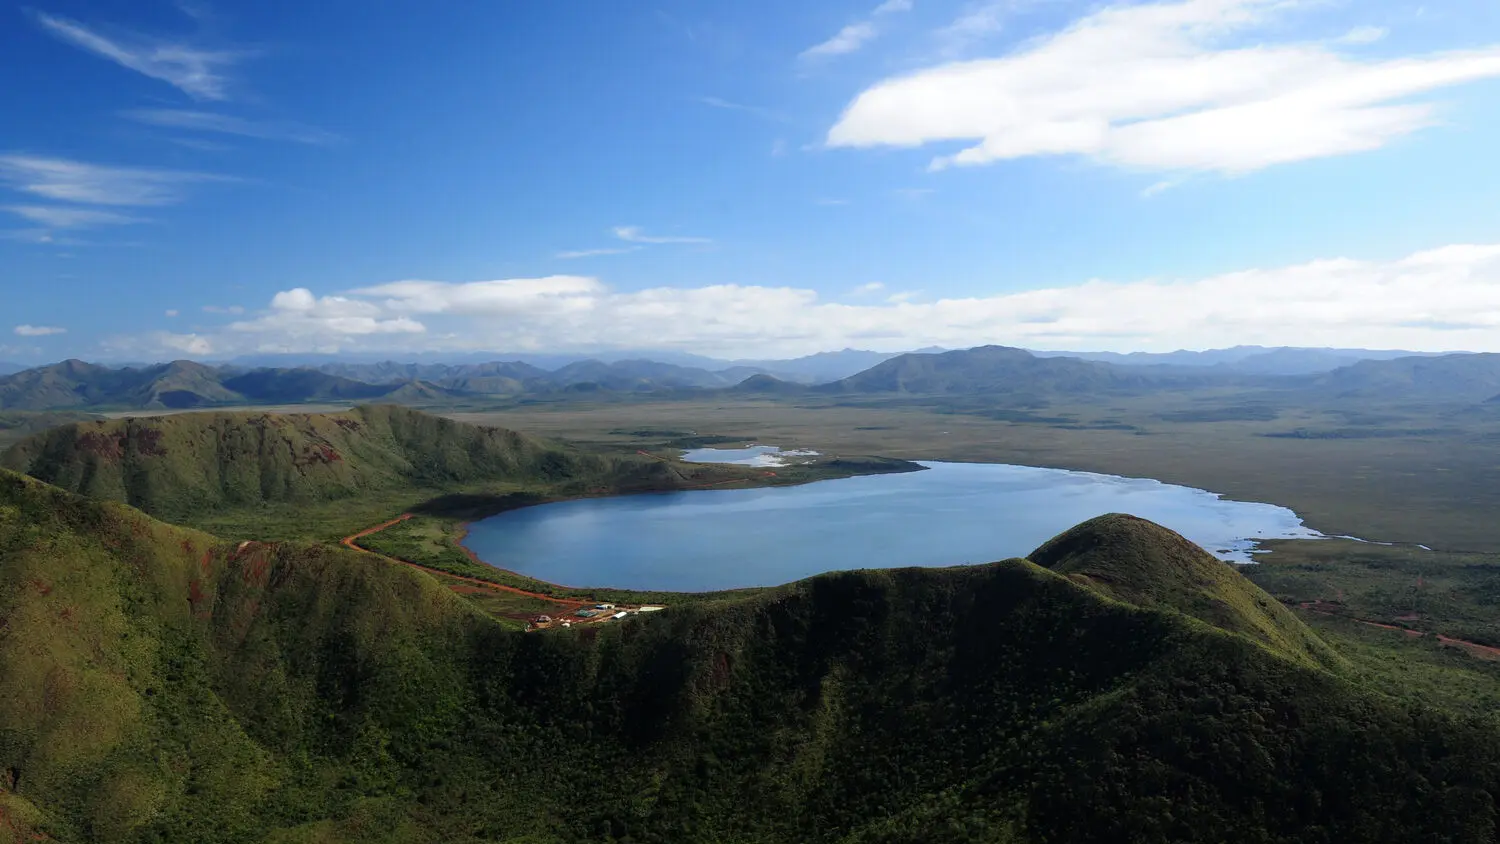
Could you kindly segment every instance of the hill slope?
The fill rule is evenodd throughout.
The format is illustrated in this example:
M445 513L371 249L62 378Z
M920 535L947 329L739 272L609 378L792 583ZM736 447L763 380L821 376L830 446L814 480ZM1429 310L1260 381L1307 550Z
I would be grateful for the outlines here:
M1182 616L1124 604L1025 561L941 570L920 569L826 575L736 602L683 607L610 625L542 634L507 633L421 573L348 551L299 545L229 544L0 471L0 808L7 833L66 842L479 842L628 841L893 842L1493 840L1500 748L1492 731L1390 703L1370 692Z
M315 503L404 488L441 489L476 481L545 481L598 479L620 468L610 461L501 429L481 428L394 406L368 406L337 414L285 414L209 412L150 418L75 423L56 428L20 442L0 456L0 465L92 497L123 502L170 520L181 521L209 511L279 502Z

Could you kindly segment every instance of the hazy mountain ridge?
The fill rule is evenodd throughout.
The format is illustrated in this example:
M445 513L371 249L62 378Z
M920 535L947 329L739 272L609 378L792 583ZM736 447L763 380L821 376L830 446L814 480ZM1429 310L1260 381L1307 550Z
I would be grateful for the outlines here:
M769 842L1026 842L1096 840L1259 841L1364 840L1371 828L1390 840L1490 841L1496 818L1480 797L1499 788L1500 747L1489 729L1392 701L1263 640L1209 625L1176 567L1155 568L1164 556L1192 568L1198 558L1157 526L1082 525L1037 552L1056 572L1024 560L957 568L828 574L728 603L690 605L604 627L528 635L504 630L424 574L339 548L221 541L0 470L0 688L53 688L44 707L0 694L0 806L12 831L59 841L408 842L755 840ZM1282 638L1317 640L1293 618ZM1252 630L1232 609L1216 621ZM1230 582L1253 605L1263 592ZM1100 591L1102 576L1129 576Z
M884 393L947 395L1083 395L1198 387L1270 388L1346 397L1380 397L1480 402L1500 392L1500 356L1480 354L1424 355L1348 362L1345 351L1289 348L1261 351L1255 346L1221 351L1231 359L1215 359L1211 353L1177 353L1133 358L1129 365L998 346L962 350L897 354L851 376L817 386L749 366L713 371L642 359L574 361L550 372L518 361L470 364L332 363L317 369L244 369L232 366L217 368L190 361L117 369L72 360L0 377L0 410L133 409L190 409L241 405L384 400L424 405L499 398L600 393L621 395L719 390L764 394L796 394L808 388L819 394ZM1198 364L1183 364L1180 355L1204 355Z

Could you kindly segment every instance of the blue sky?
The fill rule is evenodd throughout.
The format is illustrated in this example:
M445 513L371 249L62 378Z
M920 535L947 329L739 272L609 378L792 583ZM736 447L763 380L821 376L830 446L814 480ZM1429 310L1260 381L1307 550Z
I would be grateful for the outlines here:
M221 358L256 352L674 349L725 356L777 357L851 346L889 350L992 342L1040 348L1162 350L1248 343L1500 351L1500 9L1488 0L1189 0L1112 3L1029 0L618 4L610 2L419 4L160 2L114 3L45 0L0 11L0 62L14 84L0 87L0 360Z

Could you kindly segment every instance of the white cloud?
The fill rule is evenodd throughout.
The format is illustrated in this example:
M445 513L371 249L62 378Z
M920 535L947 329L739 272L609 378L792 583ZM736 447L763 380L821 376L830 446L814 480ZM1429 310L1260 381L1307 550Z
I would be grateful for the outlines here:
M909 0L887 0L875 7L868 19L846 25L830 38L804 50L798 57L805 60L826 58L856 52L880 34L880 29L874 20L891 14L909 11L914 4Z
M857 286L853 291L853 295L858 296L864 296L883 291L885 287L884 283L876 281L877 282L871 282Z
M61 40L149 77L165 82L199 100L224 100L228 98L226 70L246 56L245 52L203 49L186 43L177 43L130 34L111 38L74 21L38 12L34 17L43 28Z
M171 109L137 109L121 112L122 116L140 123L175 129L228 134L258 139L291 141L304 144L325 145L338 142L339 136L326 131L290 121L259 121L208 112Z
M794 355L852 346L896 350L933 345L957 347L996 343L1046 349L1170 350L1243 344L1500 351L1500 244L1449 246L1390 261L1330 259L1277 268L1247 270L1194 279L1092 280L1076 285L986 296L933 298L916 291L900 291L881 299L883 290L867 286L872 298L861 301L826 301L811 289L732 285L617 291L591 277L571 276L472 282L401 281L324 297L302 288L279 293L265 314L208 337L216 351L350 349L422 351L526 349L573 350L675 348L733 357Z
M3 210L53 228L80 228L101 225L124 224L143 222L139 218L108 211L59 206L6 206Z
M215 351L215 345L207 338L197 334L177 334L169 332L156 332L152 336L157 346L165 350L196 356L212 355Z
M66 328L47 326L37 326L26 324L14 326L13 331L15 335L25 337L39 337L55 335L66 333Z
M816 58L839 55L855 52L876 36L879 32L873 23L866 21L846 25L830 38L803 51L801 58Z
M219 314L238 315L242 314L246 311L242 306L236 305L226 306L206 305L201 307L205 313Z
M647 244L702 244L711 243L712 239L701 237L667 236L647 236L639 226L619 226L612 229L614 236L621 240L634 243Z
M352 336L394 334L420 334L427 330L422 323L404 316L384 316L379 305L367 301L340 296L316 296L305 287L278 292L273 298L269 310L255 319L233 322L228 327L231 332L246 334L272 334L296 339L320 342L331 336Z
M169 309L164 312L166 317L171 318L179 317L180 313L177 309Z
M1247 35L1279 12L1299 6L1299 0L1185 0L1181 2L1109 5L1056 34L1027 43L1003 58L948 63L880 82L858 95L827 134L831 147L919 146L943 141L978 141L972 147L933 159L933 169L1044 155L1077 155L1131 169L1242 173L1281 163L1375 149L1435 123L1435 105L1410 98L1456 84L1500 75L1500 47L1370 61L1342 56L1329 41L1231 44L1233 37Z
M625 254L637 251L640 247L604 248L560 251L553 256L559 259L575 259L591 257Z
M105 166L64 159L17 154L0 154L0 182L17 190L58 201L105 205L154 206L174 204L185 199L187 186L195 183L233 181L228 177L200 173L152 168Z

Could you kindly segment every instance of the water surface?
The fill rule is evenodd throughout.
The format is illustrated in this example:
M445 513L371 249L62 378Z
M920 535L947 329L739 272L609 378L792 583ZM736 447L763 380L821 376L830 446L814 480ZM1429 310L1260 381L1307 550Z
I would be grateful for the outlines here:
M735 490L699 490L561 502L507 512L475 523L464 543L483 561L542 580L565 585L679 591L700 591L779 584L830 570L981 563L1027 554L1054 535L1089 518L1111 512L1129 513L1168 526L1226 560L1248 562L1258 539L1318 537L1291 510L1273 505L1225 500L1212 493L1151 480L997 464L923 463L927 471L856 477L797 486Z

